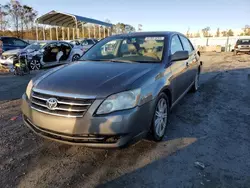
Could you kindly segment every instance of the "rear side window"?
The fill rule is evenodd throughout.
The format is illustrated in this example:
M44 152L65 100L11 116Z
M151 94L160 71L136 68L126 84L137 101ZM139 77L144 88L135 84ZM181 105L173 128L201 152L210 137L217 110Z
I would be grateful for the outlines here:
M185 50L191 53L194 49L190 42L186 37L180 36L180 38L182 42L184 49Z
M171 43L171 54L172 56L175 52L179 51L183 51L183 48L180 40L178 36L176 35L175 34L172 38Z

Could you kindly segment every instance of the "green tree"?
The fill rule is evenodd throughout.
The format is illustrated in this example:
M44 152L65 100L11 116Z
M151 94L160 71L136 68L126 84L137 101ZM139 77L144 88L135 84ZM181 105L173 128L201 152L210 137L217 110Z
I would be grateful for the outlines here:
M20 20L21 18L22 11L22 7L19 1L11 0L13 1L11 1L5 5L4 4L4 8L6 12L10 17L12 19L16 34L17 37L19 37Z
M210 37L209 30L210 32L210 27L205 27L207 28L202 29L203 36L206 37Z
M228 36L234 36L234 33L230 28L227 33Z
M246 26L242 29L243 31L243 35L248 36L250 35L250 25L244 25Z

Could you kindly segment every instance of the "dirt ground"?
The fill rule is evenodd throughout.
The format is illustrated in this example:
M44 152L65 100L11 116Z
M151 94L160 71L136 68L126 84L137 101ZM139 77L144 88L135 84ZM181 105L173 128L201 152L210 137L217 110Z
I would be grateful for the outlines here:
M21 117L11 120L12 117L20 115L20 98L30 77L15 77L6 75L0 76L0 187L6 188L21 187L35 188L56 187L146 187L167 187L172 188L179 187L194 188L198 187L215 188L223 187L228 188L250 188L250 55L242 55L234 56L230 53L211 53L202 55L204 66L201 78L200 90L194 94L188 93L172 111L170 122L166 135L161 143L145 140L122 150L106 150L64 145L40 138L32 133L22 122ZM204 168L200 166L196 166L195 161L204 164Z

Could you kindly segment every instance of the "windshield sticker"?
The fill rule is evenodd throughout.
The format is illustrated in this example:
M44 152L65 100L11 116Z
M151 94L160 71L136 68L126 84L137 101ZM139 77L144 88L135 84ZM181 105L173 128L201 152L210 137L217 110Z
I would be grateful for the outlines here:
M146 37L145 39L146 41L151 40L164 40L164 37Z

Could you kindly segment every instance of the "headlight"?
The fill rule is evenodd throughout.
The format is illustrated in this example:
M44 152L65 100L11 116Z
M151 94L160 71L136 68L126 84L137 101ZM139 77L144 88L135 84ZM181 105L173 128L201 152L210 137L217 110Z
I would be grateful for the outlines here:
M30 82L29 82L27 87L26 90L26 94L29 100L30 98L33 85L33 81L31 79Z
M134 107L138 104L140 98L140 94L141 90L139 89L134 89L136 90L127 91L116 94L110 96L105 100L103 102L99 107L97 111L97 114L105 114L116 111L121 110L130 109Z

